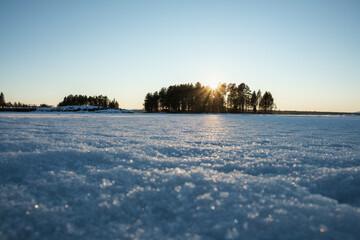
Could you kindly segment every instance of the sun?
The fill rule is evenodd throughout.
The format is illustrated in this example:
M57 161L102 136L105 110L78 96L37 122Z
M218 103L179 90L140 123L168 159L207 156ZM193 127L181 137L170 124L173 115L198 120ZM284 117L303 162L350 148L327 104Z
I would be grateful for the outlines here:
M210 81L209 80L208 84L211 89L214 90L217 88L218 84L218 82L214 79Z

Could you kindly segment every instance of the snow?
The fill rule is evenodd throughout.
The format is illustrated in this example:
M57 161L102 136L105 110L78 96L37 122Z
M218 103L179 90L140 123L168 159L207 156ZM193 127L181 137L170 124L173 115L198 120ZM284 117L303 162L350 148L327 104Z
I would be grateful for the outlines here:
M360 239L360 116L303 116L269 115L153 114L33 113L0 113L0 239Z

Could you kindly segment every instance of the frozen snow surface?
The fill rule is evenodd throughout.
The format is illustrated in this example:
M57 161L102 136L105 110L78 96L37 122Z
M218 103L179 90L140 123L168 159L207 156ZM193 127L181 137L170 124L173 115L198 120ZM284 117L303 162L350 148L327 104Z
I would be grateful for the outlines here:
M355 239L360 239L360 116L290 116L268 115L217 115L117 114L11 113L0 113L0 239Z

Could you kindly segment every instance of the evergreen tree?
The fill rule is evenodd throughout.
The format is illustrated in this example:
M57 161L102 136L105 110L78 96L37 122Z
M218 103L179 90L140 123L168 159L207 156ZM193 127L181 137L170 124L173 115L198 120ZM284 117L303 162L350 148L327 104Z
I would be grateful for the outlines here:
M237 97L238 105L240 106L240 110L241 112L245 112L250 102L251 94L250 88L244 83L241 83L238 87L237 89L238 93Z
M158 103L159 97L158 92L153 93L155 94L148 93L145 98L144 107L145 111L150 113L159 111L158 110Z
M238 97L238 93L236 85L233 83L229 83L227 87L228 96L227 101L228 111L233 113L238 112L239 104Z
M253 91L251 98L251 105L253 108L253 112L256 113L257 109L256 110L257 102L257 96L255 91Z
M272 110L274 106L274 100L270 92L266 91L260 101L259 106L264 112L267 112L268 110Z
M160 109L163 111L168 111L169 107L167 96L167 89L165 88L161 88L161 89L159 93L159 101Z
M1 92L0 95L0 107L3 108L6 106L5 98L3 92Z
M119 105L117 101L114 99L113 100L109 102L109 108L112 109L119 109Z
M157 91L153 94L152 103L153 112L158 112L159 110L159 94Z
M151 93L147 93L146 97L145 95L144 106L144 110L147 112L151 113L152 111L151 103L152 99L152 95Z
M226 92L226 85L225 83L223 84L219 84L219 85L214 91L213 89L214 99L214 111L212 112L220 113L224 113L226 110L225 102Z
M259 104L259 102L261 98L261 92L262 91L258 90L257 94L254 90L251 96L251 98L250 103L253 108L253 112L256 113L257 111L257 107Z
M197 113L204 112L205 111L204 107L204 103L205 99L204 89L200 82L197 82L194 87L193 92L193 102L192 111L193 113Z

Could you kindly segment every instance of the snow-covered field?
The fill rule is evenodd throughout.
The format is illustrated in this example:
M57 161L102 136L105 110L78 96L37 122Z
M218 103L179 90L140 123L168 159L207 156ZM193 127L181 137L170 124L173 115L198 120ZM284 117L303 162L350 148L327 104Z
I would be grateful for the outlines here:
M0 113L0 239L333 239L360 239L360 116L289 116L267 115L219 115L113 114L20 113Z

